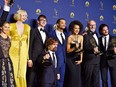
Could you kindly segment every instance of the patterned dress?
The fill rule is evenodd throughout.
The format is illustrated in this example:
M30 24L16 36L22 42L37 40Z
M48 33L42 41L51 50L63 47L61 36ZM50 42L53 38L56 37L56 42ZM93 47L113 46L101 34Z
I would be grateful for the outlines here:
M9 37L8 37L4 39L0 34L0 49L2 53L3 57L0 57L0 87L15 87L15 83L14 79L13 68L11 60L9 56L10 41Z

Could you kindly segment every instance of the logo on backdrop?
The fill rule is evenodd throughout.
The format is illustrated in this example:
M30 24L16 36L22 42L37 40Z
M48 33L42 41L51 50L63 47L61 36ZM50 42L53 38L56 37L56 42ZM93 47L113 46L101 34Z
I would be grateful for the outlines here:
M58 18L58 10L54 8L54 14L53 18Z
M86 19L84 20L88 21L89 19L89 13L87 12L84 14L86 15Z
M98 9L103 10L104 10L104 5L102 1L100 1L100 8Z
M104 20L104 16L102 15L99 17L100 21L103 21Z
M41 10L40 9L36 9L36 15L40 15L41 14Z
M116 16L114 14L113 16L113 23L115 23L116 25Z
M75 15L74 12L71 12L70 14L70 18L74 18Z
M116 10L116 5L113 5L112 8L114 10Z
M89 7L90 5L89 1L86 1L85 4L86 7Z
M54 0L54 3L58 3L58 0Z
M75 0L72 0L71 3L70 7L71 6L75 6Z
M116 34L116 29L113 29L113 34Z
M86 10L86 14L85 12L86 17L85 21L88 21L89 19L89 14L87 10L90 5L90 3L91 2L87 1L85 3Z

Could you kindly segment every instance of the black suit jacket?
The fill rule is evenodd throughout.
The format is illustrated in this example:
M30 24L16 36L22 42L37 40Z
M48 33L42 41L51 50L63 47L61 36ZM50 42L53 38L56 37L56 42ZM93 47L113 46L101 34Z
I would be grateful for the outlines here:
M40 61L40 63L42 59L38 57L41 55L45 48L45 44L43 43L42 38L38 29L36 27L35 29L31 29L30 36L30 40L29 53L29 57L33 62L33 67L38 66L38 61ZM46 37L46 39L47 39L47 38Z
M96 56L94 53L93 48L95 47L91 44L90 40L92 39L95 40L93 36L92 32L88 31L86 35L84 37L83 47L84 51L83 56L83 63L90 64L99 64L100 60L100 56ZM95 44L99 47L96 42Z
M44 61L43 56L47 53L43 52L40 57L42 58L41 64L41 68L40 81L42 84L46 84L47 83L48 84L49 83L53 84L55 82L56 83L57 79L57 75L59 72L58 73L58 68L55 68L54 64L53 63L52 59L50 56L49 60L52 64L49 66L45 66L47 65L42 64L43 59ZM57 58L57 55L56 56Z
M116 37L109 35L109 41L107 50L105 50L105 46L104 48L102 41L102 37L98 38L100 39L100 48L103 53L103 55L101 55L101 63L104 64L106 64L103 62L106 62L110 65L108 66L113 66L114 64L114 67L116 63L116 59L113 55L113 45L111 41L114 37L115 39Z
M0 27L3 25L7 18L9 12L3 10L3 12L0 18Z

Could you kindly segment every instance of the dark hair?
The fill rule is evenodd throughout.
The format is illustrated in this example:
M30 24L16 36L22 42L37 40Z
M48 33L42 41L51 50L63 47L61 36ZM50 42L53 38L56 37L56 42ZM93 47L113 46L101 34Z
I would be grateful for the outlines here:
M46 45L46 48L48 48L48 46L53 44L59 41L56 40L58 39L52 38L48 38L45 45Z
M79 33L83 30L83 26L81 22L77 20L72 21L69 25L69 32L70 30L73 34L74 28L75 25L79 25L80 29Z
M102 31L105 26L108 27L109 30L109 26L106 24L101 24L99 27L99 34L102 35L103 35Z
M57 25L60 21L61 20L66 20L63 18L59 18L56 22Z
M2 30L2 28L4 25L5 24L9 24L9 22L5 21L5 23L4 21L0 27L0 34Z
M38 18L39 21L41 19L39 18L43 18L47 19L48 18L44 15L39 15Z

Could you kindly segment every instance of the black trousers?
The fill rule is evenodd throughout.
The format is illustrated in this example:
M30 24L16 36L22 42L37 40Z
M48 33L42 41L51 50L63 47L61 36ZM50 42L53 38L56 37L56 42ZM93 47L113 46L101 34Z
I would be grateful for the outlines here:
M111 82L111 87L116 87L116 64L112 65L110 65L106 62L104 62L100 64L101 75L102 83L102 87L108 87L108 70L109 68Z
M83 65L84 77L84 87L100 87L100 83L99 82L100 78L99 71L99 64L85 64Z
M37 73L34 68L28 68L27 71L27 78L26 76L27 80L27 87L40 87L38 84L38 80L37 82L38 78Z

